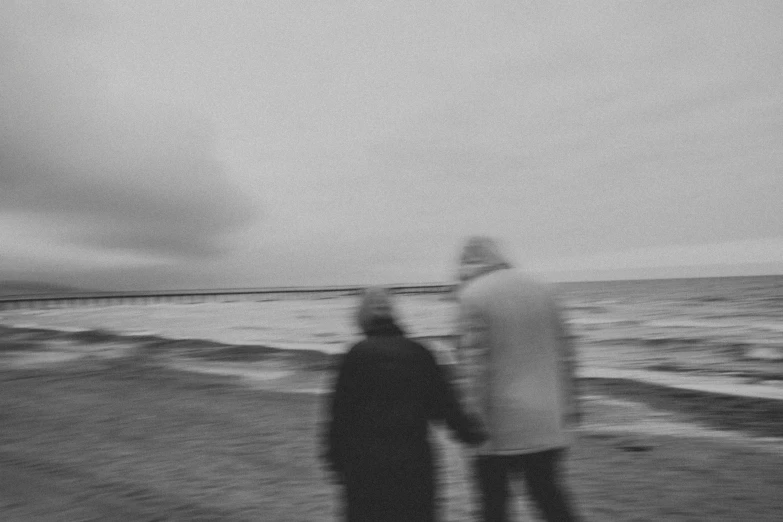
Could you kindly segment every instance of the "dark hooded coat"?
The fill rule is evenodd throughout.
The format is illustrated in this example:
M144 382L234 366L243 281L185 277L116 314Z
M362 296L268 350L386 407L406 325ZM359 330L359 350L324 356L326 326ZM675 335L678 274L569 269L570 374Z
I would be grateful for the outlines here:
M431 352L421 344L407 338L390 317L376 317L363 324L367 337L349 350L341 362L334 390L329 399L325 435L325 460L344 486L346 518L349 522L415 521L430 521L435 519L435 488L433 455L428 436L428 424L433 421L444 421L464 443L478 443L484 439L482 429L460 409L454 392Z

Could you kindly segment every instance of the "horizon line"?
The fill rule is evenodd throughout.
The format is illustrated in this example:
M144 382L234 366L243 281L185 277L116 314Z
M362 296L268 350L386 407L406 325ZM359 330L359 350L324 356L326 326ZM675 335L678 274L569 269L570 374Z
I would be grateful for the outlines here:
M379 286L394 290L438 288L438 287L453 288L460 284L455 281L437 282L365 284L315 285L299 285L279 286L190 288L127 290L86 290L75 288L71 291L52 293L42 293L0 294L0 300L47 299L90 297L151 296L212 294L294 293L319 292L355 292L371 286ZM676 281L695 280L782 277L781 273L767 274L712 276L639 277L631 278L605 279L563 280L562 281L546 280L546 284L559 285L569 284L610 283L646 281ZM4 284L48 284L38 282L14 280L0 280L0 291Z

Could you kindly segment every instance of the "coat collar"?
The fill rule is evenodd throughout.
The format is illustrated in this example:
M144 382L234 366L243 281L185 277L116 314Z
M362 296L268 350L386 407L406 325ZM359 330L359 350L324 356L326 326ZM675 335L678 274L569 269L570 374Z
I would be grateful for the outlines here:
M399 336L404 335L403 330L390 318L379 317L371 321L369 325L365 328L364 332L368 337L373 336Z

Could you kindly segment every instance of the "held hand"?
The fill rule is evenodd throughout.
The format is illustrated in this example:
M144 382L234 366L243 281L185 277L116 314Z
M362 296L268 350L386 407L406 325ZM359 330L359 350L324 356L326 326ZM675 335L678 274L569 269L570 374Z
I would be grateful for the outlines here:
M338 467L331 463L327 463L325 466L325 471L330 480L339 485L344 485L345 481L344 472Z
M329 468L328 472L327 472L330 476L332 482L340 486L345 486L345 477L343 472L339 470L333 468Z
M471 427L468 434L464 440L465 443L472 446L479 446L488 440L489 435L483 424L475 418L471 418Z

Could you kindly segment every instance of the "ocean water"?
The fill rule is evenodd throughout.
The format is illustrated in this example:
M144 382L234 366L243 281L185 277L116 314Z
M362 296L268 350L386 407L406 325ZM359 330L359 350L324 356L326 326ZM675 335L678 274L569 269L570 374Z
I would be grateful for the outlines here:
M672 373L713 378L735 376L750 383L765 382L777 385L783 380L783 276L569 283L554 285L573 335L582 368ZM273 348L290 354L320 352L326 354L339 354L360 337L354 318L357 297L339 295L310 298L228 302L143 304L0 311L0 325L20 330L41 329L53 331L48 343L100 331L101 336L123 346L143 336L177 340L204 340L252 350ZM419 337L441 352L449 352L448 338L455 333L456 302L446 294L397 295L396 303L402 324L411 336Z
M559 293L568 315L571 328L583 350L592 354L591 363L615 367L666 369L685 371L720 372L740 371L751 368L771 372L781 370L775 363L783 358L783 276L713 278L674 280L628 281L561 284ZM756 360L769 364L755 364Z

